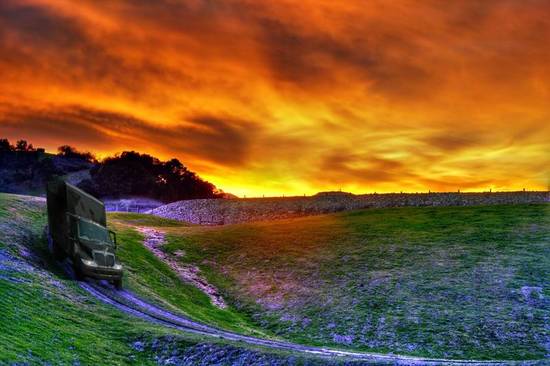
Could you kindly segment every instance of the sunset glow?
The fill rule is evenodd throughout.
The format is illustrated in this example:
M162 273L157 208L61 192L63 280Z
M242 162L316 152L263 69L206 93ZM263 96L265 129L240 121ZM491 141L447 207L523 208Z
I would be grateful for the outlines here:
M537 0L437 1L252 1L248 0L128 1L9 0L0 2L0 137L23 138L50 151L65 143L104 156L124 150L134 150L165 158L175 157L219 188L243 196L310 194L325 190L364 192L548 189L550 172L550 2Z

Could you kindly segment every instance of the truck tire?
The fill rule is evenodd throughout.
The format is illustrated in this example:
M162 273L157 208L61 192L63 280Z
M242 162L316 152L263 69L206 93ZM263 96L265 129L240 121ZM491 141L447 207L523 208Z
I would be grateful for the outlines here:
M54 259L58 261L62 261L65 257L63 251L58 247L60 246L56 245L50 233L49 228L50 227L46 227L46 236L48 245L48 249L51 254L53 255Z
M117 291L118 290L122 290L122 279L118 279L113 281L113 284Z

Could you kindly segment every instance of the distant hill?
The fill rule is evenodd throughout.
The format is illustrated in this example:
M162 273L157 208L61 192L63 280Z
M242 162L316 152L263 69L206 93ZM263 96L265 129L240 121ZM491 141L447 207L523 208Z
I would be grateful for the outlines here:
M56 176L66 177L71 183L76 184L80 183L80 179L74 179L79 175L86 177L86 173L93 167L93 163L81 158L71 157L67 157L46 153L42 151L0 151L0 192L23 194L41 195L44 193L46 182Z
M34 195L44 195L46 183L54 177L62 177L72 184L76 185L98 198L111 198L142 197L165 202L201 198L224 198L230 196L217 189L213 184L202 179L194 172L190 171L177 159L162 161L152 156L132 151L126 151L99 161L90 152L81 152L68 145L60 146L57 154L51 154L40 148L35 148L24 140L19 140L14 146L6 139L0 139L0 192Z

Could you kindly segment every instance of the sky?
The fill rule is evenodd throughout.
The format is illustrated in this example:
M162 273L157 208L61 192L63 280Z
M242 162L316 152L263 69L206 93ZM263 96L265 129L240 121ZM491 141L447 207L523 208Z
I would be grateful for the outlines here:
M23 138L52 152L61 144L70 144L103 157L124 150L136 150L166 159L174 157L223 190L242 196L310 194L320 191L386 192L466 191L548 189L550 175L550 0L523 0L447 1L435 0L259 1L247 0L135 0L131 1L1 0L0 5L0 136L14 140Z

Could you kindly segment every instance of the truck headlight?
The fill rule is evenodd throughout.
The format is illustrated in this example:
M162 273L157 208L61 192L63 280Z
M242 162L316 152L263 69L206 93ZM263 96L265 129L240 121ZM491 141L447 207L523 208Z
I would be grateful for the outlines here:
M87 266L95 267L98 265L92 260L82 259L82 262Z
M123 267L119 264L116 264L112 267L117 270L121 270L122 268Z

